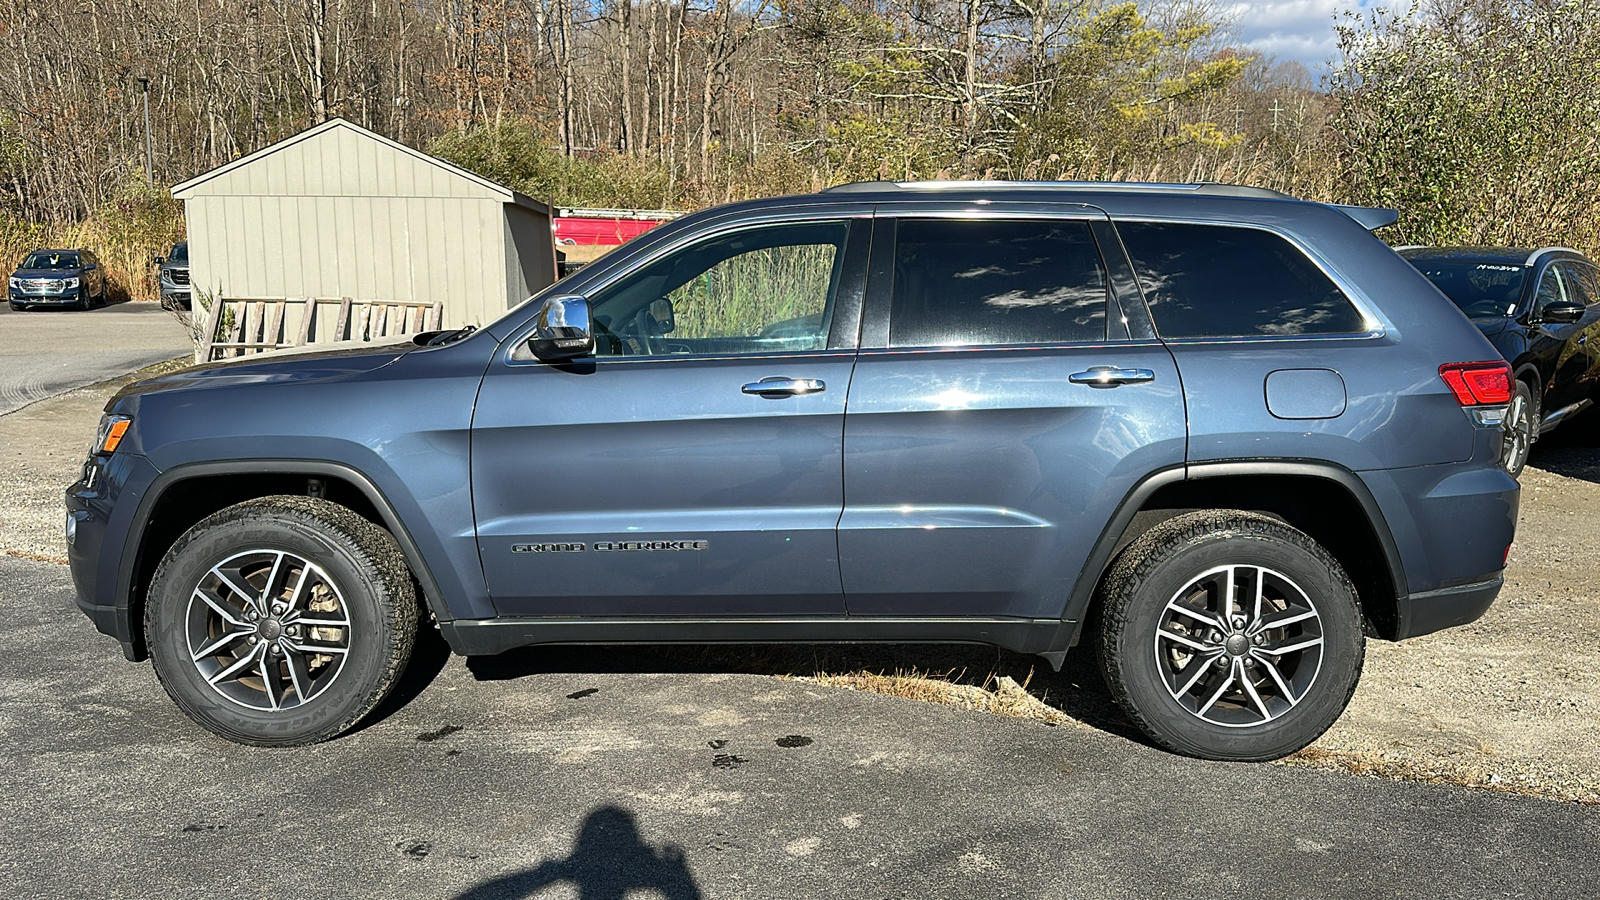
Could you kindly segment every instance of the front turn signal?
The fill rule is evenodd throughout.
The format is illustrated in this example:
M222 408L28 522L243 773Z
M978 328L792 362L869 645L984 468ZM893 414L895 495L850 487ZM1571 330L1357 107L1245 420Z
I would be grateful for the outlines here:
M131 424L131 417L116 415L108 415L103 417L100 425L93 452L100 455L112 455L120 444Z

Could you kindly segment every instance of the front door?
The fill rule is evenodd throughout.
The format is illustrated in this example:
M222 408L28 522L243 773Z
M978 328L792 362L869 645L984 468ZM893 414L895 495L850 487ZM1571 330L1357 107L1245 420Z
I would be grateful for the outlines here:
M848 276L864 265L870 218L768 224L714 233L664 253L589 296L597 340L595 359L557 366L537 362L518 346L493 363L484 381L473 423L472 478L479 551L497 612L506 616L708 616L731 617L838 615L844 610L835 532L842 507L842 442L844 407L854 361L861 278Z

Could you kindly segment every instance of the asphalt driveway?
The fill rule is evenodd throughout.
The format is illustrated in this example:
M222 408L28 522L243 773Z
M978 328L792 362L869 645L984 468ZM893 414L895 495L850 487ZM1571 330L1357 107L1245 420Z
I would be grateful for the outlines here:
M427 653L398 706L356 734L308 749L262 750L226 744L191 725L166 698L148 665L131 665L74 610L65 566L0 557L0 880L8 897L686 898L1311 897L1592 897L1600 895L1600 815L1592 806L1266 765L1233 765L1187 760L1087 726L1060 727L709 667L695 668L635 650L544 650L471 661Z
M187 328L171 313L154 304L128 302L82 311L43 309L17 312L0 303L0 416L71 389L101 382L143 367L193 352Z

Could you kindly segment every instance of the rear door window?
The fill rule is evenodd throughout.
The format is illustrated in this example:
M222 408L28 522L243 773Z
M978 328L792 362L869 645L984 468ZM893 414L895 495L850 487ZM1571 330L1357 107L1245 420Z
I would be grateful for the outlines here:
M1107 275L1087 222L1072 220L1012 220L902 219L898 225L889 337L890 347L989 346L1098 342L1106 339Z
M1260 229L1199 224L1126 222L1117 225L1159 333L1164 338L1286 337L1361 333L1369 330L1365 319L1333 281L1300 250L1281 236Z
M1553 268L1559 269L1568 290L1569 299L1583 303L1587 306L1593 306L1600 302L1600 292L1597 287L1593 268L1584 264L1573 262L1562 262L1556 264Z

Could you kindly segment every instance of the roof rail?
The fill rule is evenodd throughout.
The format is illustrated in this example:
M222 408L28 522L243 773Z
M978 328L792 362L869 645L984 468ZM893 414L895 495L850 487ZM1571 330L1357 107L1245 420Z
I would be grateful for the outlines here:
M1095 191L1118 192L1169 192L1184 191L1209 196L1247 197L1277 199L1295 199L1288 195L1271 189L1215 183L1153 183L1131 182L954 180L892 182L888 181L854 182L825 188L821 193L870 193L954 190L991 191Z
M1413 250L1428 249L1427 245L1404 245L1391 248L1397 253L1402 251Z
M1525 261L1524 266L1532 266L1539 257L1544 254L1554 252L1567 252L1582 255L1581 251L1576 250L1572 248L1563 246L1548 246L1532 251Z

